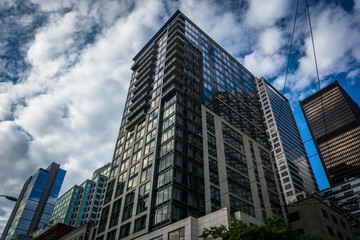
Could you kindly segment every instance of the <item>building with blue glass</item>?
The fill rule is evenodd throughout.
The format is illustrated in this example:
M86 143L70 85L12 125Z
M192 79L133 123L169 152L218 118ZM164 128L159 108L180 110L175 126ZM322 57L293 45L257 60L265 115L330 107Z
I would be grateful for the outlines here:
M299 131L288 99L282 94L266 80L261 78L257 80L257 85L260 98L271 143L274 151L274 155L286 201L288 204L311 195L319 191L315 177Z
M198 218L221 209L227 209L229 217L239 216L247 222L259 223L266 217L283 214L281 193L275 165L265 125L254 76L235 59L178 10L142 49L134 58L133 71L118 137L114 152L108 183L96 235L96 240L134 239L178 223L189 217ZM185 227L185 231L181 230L169 233L172 240L175 233L179 237L190 232Z
M66 173L66 171L60 168L60 164L52 163L48 168L44 169L40 168L37 172L26 181L19 196L2 235L1 240L10 240L15 238L20 235L29 235L41 226L49 223L57 198Z

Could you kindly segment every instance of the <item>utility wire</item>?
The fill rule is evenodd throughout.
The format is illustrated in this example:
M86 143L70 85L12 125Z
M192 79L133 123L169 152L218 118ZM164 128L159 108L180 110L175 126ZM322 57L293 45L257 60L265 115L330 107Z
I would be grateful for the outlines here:
M292 52L292 48L294 36L295 29L297 17L299 4L299 0L297 2L297 3L295 15L293 26L291 38L290 46L289 50L287 66L285 76L284 84L282 93L283 95L285 94L286 84L288 72L289 67L290 63L291 54Z

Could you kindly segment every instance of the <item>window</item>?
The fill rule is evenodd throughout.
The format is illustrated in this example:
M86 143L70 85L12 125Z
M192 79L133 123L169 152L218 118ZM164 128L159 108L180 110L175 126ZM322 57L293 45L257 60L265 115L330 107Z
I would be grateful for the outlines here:
M158 176L157 188L158 187L160 187L166 184L171 181L171 179L172 171L170 170Z
M171 195L171 186L168 187L157 192L156 197L156 202L155 204L157 205L170 199Z
M169 204L160 208L156 209L155 213L155 217L154 221L155 225L163 222L168 220L170 217L170 206Z
M172 156L174 155L168 155L167 157L163 158L159 161L158 170L158 172L160 172L170 166L171 166L172 160Z
M169 139L174 136L174 127L171 128L162 134L162 138L161 142L163 143L167 141Z
M150 189L150 182L147 183L143 185L139 188L138 199L136 214L138 214L147 210L148 206L148 200Z
M288 216L289 221L291 222L299 220L300 218L299 212L292 212L294 213L290 213Z
M216 138L213 136L209 134L207 135L208 137L208 153L216 158L217 156L216 142Z
M107 238L105 239L110 240L115 240L116 233L116 229L108 233Z
M128 223L126 224L122 226L121 225L120 232L120 238L124 238L129 235L130 229L130 224L132 223Z
M164 156L164 155L173 150L173 144L174 140L171 140L171 141L161 146L160 151L160 157Z
M183 228L185 227L181 228L177 230L173 231L168 234L168 239L171 240L185 240L185 228Z
M332 219L332 221L336 224L338 224L338 220L337 219L334 215L331 215Z
M219 181L218 166L218 162L215 160L211 158L209 158L209 168L210 182L215 184L218 185L219 185Z
M163 236L161 236L157 237L150 240L163 240Z
M126 173L128 172L125 172L119 176L117 185L116 189L115 196L116 197L120 196L123 192L125 184L126 179L125 181Z
M165 110L164 109L164 114L163 118L165 119L166 118L170 115L175 111L175 104L171 106Z
M147 167L149 168L143 169L141 176L141 178L140 182L143 182L147 179L152 175L152 167Z
M123 210L122 221L126 220L132 217L133 208L133 204L135 195L135 192L133 191L129 193L128 193L125 198L124 208Z
M175 115L172 116L164 121L163 124L163 130L164 130L173 125L175 121Z
M233 148L226 144L224 144L224 148L225 158L226 164L234 168L242 173L246 175L248 175L248 170L246 160L246 156L241 153Z
M123 199L120 199L114 202L112 207L112 211L109 227L110 228L118 224L119 215L121 206L121 200Z
M327 226L327 229L329 234L334 237L335 235L333 229L331 227Z
M115 180L111 181L108 185L107 190L104 201L104 204L110 201L111 199L114 187Z
M237 132L225 124L223 122L222 126L223 130L223 140L229 143L237 149L241 151L242 152L244 152L243 138L242 135Z
M106 227L108 214L109 214L109 206L108 206L102 209L102 211L101 216L98 227L98 233L100 233L104 231Z
M211 211L213 212L220 209L221 208L220 191L220 190L211 186L210 185L211 199Z
M329 219L328 213L323 209L321 209L322 213L322 214L325 218Z
M146 217L148 216L144 215L136 219L134 225L135 223L134 228L134 233L139 231L143 229L145 229L146 225Z
M254 217L255 217L255 213L254 208L253 206L230 195L230 210L232 214L237 211L242 211Z
M206 114L206 118L207 126L207 130L213 133L215 133L215 127L214 120L214 116L210 114L207 111Z

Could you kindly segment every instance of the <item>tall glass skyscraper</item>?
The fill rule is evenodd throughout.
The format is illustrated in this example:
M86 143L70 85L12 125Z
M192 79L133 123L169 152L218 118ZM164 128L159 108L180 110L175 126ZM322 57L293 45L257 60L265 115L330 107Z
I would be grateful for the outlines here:
M350 97L344 90L337 81L336 81L300 102L301 107L308 125L316 147L328 178L330 185L333 186L340 184L351 178L360 176L360 108Z
M18 198L18 199L2 235L1 240L6 240L15 239L19 234L29 235L39 227L49 223L58 195L66 173L66 171L60 168L60 164L53 163L46 169L40 168L37 172L26 181Z
M301 199L315 192L319 192L315 177L313 172L301 137L290 105L288 99L276 89L266 80L262 78L256 80L262 105L269 134L274 151L275 158L281 181L281 183L287 204Z
M133 71L122 121L114 153L110 175L96 236L96 240L132 239L190 216L199 217L225 207L229 209L232 216L237 212L249 219L260 221L266 216L283 215L281 194L262 111L256 87L254 76L185 16L181 12L177 11L134 58Z

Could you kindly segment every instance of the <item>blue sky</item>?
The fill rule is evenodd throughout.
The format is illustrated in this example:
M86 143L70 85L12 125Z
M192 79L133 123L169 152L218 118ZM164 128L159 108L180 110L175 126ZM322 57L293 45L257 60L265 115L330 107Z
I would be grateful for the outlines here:
M90 177L93 171L111 160L131 74L132 59L141 48L178 8L256 76L266 78L282 91L295 8L295 1L281 0L222 1L198 0L136 0L111 1L107 0L64 0L60 1L38 0L1 0L0 5L0 155L1 162L0 175L0 194L4 193L17 196L24 181L40 167L46 167L53 161L59 163L68 172L61 192ZM360 84L359 80L360 64L360 0L336 1L315 0L309 2L322 87L337 79L356 102L360 102ZM309 30L305 12L305 0L301 0L290 67L285 94L290 100L304 141L310 139L298 102L318 90ZM0 233L14 204L0 198ZM310 157L321 189L326 186L316 157ZM306 143L309 157L316 153L313 147Z

